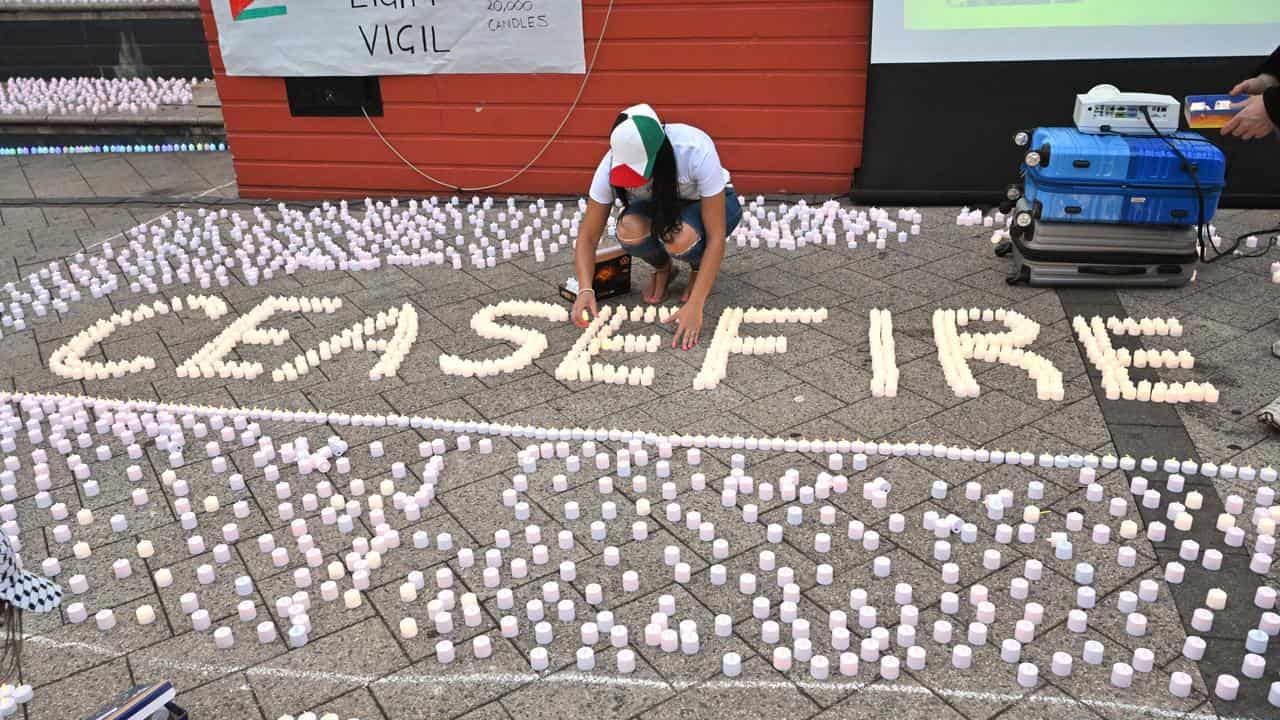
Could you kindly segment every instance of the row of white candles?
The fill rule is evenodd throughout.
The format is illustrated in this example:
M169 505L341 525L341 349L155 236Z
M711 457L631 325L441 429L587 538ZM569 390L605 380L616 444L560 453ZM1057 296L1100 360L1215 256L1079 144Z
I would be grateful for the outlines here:
M659 335L652 335L647 338L628 335L618 337L613 334L621 328L624 319L634 322L666 322L676 309L668 306L628 309L624 306L602 308L600 315L591 322L558 366L556 372L557 379L637 384L647 386L653 382L655 372L652 367L638 368L615 367L591 361L602 351L656 352L660 345ZM724 378L729 354L781 354L788 350L788 342L786 336L763 336L743 337L737 334L743 322L767 324L776 323L819 323L826 319L827 311L822 308L779 309L727 308L722 314L700 371L694 380L694 389L712 389Z
M1182 337L1184 329L1180 321L1177 317L1163 318L1154 318L1144 317L1140 319L1129 317L1122 319L1115 316L1109 316L1105 322L1106 329L1114 335L1143 336L1159 336Z
M884 251L890 239L896 238L898 244L905 244L911 236L918 236L921 232L922 215L913 208L899 209L896 221L890 219L888 211L877 207L861 211L845 207L831 199L815 209L802 199L789 208L784 202L771 211L763 197L758 197L744 208L743 220L731 236L738 246L756 248L762 247L795 250L811 245L834 245L841 240L849 250L859 247L859 238L864 238L867 246ZM907 229L898 229L900 221Z
M413 304L405 303L401 307L388 309L353 325L272 371L274 382L293 381L346 349L367 350L380 353L380 358L368 374L374 380L395 375L417 339L418 316ZM215 296L189 296L185 304L177 296L168 302L158 301L118 312L80 332L50 355L49 368L55 375L76 379L95 379L120 378L127 374L156 368L156 359L139 355L128 361L84 361L85 355L119 328L184 309L202 310L209 319L219 319L228 312L226 302ZM262 371L261 365L222 362L232 346L249 344L280 346L289 339L289 330L280 328L262 329L258 326L277 311L334 313L343 306L340 298L274 297L233 324L175 371L179 377L255 379ZM375 340L372 335L394 327L390 340Z
M972 209L965 207L956 215L956 225L963 227L981 226L990 228L1006 224L1006 217L1001 211L995 211L990 215L984 216L980 209Z
M92 409L96 411L177 414L185 417L234 418L238 422L268 421L281 422L325 423L338 427L398 427L540 440L585 440L623 442L638 440L648 444L676 447L761 450L793 453L864 453L895 457L926 457L986 464L1017 464L1061 469L1083 467L1130 470L1139 467L1145 472L1165 471L1214 478L1275 483L1279 472L1273 468L1238 467L1234 464L1167 458L1162 463L1152 456L1140 460L1127 456L1019 451L966 447L928 442L874 441L732 435L670 434L615 428L553 427L423 416L373 415L347 412L234 407L49 393L2 391L0 395L0 413L12 413L12 403L19 403L24 409L48 407L52 413L61 405ZM19 422L10 428L10 439L0 438L0 446L10 453L15 446L12 435L23 426ZM38 428L27 428L27 440L37 444L45 438ZM70 454L74 445L66 437L56 444L59 453Z
M1057 455L950 446L911 442L874 442L717 436L665 436L614 429L544 428L391 415L379 416L173 404L160 404L150 401L126 401L58 395L28 395L24 393L0 393L6 402L15 400L42 418L42 407L80 406L87 400L97 410L110 414L115 410L137 413L181 414L188 425L201 415L216 421L225 442L235 434L223 424L224 418L233 418L239 428L256 419L332 424L339 428L348 425L386 425L506 436L631 442L638 438L660 446L739 448L793 452L825 452L832 455L858 451L890 456L932 456L953 460L1017 464L1047 468L1091 468L1154 471L1162 468L1154 456L1138 461L1129 456ZM1252 482L1275 483L1276 469L1237 468L1234 464L1167 459L1162 466L1167 473L1198 474L1205 478L1237 479ZM90 467L72 453L74 445L64 435L68 426L64 424L52 425L50 441L61 454L68 455L68 465L82 481L90 478ZM172 443L184 442L180 431L175 437L160 432L159 424L146 427L161 451ZM5 451L14 451L13 434L20 428L10 406L4 406L9 417L8 438L0 438ZM130 433L121 433L130 457L142 457L142 449ZM27 441L37 443L45 440L38 423L27 423ZM99 461L111 458L110 447L98 446L96 456ZM92 438L83 432L77 439L80 447L92 446ZM0 471L0 480L12 483L12 469ZM32 453L44 463L44 449ZM4 465L18 461L9 456Z
M966 359L977 358L987 362L998 362L1025 370L1037 384L1037 398L1042 400L1061 401L1065 395L1062 373L1047 358L1023 349L1034 342L1040 332L1040 324L1014 310L1008 309L982 311L980 318L985 321L989 318L1005 324L1009 332L991 334L987 333L972 335L963 332L960 337L962 350ZM975 308L970 308L968 315L969 321L975 320ZM964 325L957 312L957 323Z
M130 309L123 310L97 322L74 336L51 354L48 363L49 370L56 375L77 380L119 378L127 374L156 368L156 359L146 356L138 356L130 360L100 362L83 360L85 356L97 345L117 329L161 315L180 312L185 308L181 298L175 297L167 302L159 300ZM193 311L202 310L209 319L218 319L227 314L228 308L224 300L210 296L188 296L185 307Z
M743 337L739 334L743 323L777 324L782 323L816 324L825 321L828 316L827 308L748 308L732 307L722 312L705 354L703 362L693 381L693 390L713 390L726 378L729 358L733 353L742 355L785 353L788 348L787 338L783 335Z
M236 346L247 344L281 344L289 338L287 330L279 329L269 332L259 330L259 326L277 312L333 314L344 305L341 298L323 298L270 296L247 313L234 320L221 332L175 369L179 378L229 378L253 380L264 373L263 363L255 361L225 361Z
M1101 317L1096 316L1089 320L1076 315L1071 322L1078 340L1085 349L1087 358L1101 372L1101 381L1107 400L1130 400L1173 403L1216 403L1221 398L1218 389L1211 383L1200 383L1189 381L1185 383L1142 380L1135 384L1129 374L1128 367L1177 368L1191 369L1194 365L1194 358L1187 350L1175 355L1171 350L1161 352L1138 350L1130 354L1123 349L1117 351L1111 343L1110 336Z
M7 115L54 114L59 115L95 115L115 113L137 113L141 111L155 111L162 105L190 105L193 101L193 89L200 81L196 79L168 78L95 78L91 77L51 78L14 77L6 80L0 86L0 114Z
M372 381L396 376L401 365L416 341L418 330L418 312L411 303L404 303L400 308L393 307L363 320L320 342L317 348L307 351L273 370L271 375L273 382L287 382L295 380L348 349L363 350L380 354L379 359L368 374ZM267 331L255 330L242 335L240 342L280 345L288 339L288 330L272 329ZM389 328L393 329L391 340L378 340L373 337ZM333 305L335 311L341 305Z
M440 368L446 374L467 377L489 377L504 373L516 372L530 366L549 347L545 334L539 331L496 322L498 317L529 317L555 322L566 322L569 318L568 311L562 306L543 302L514 300L487 306L476 312L470 320L470 327L482 338L494 340L505 340L517 346L511 354L497 359L473 360L454 355L441 355L439 359Z
M872 376L870 380L870 391L874 397L897 397L899 373L896 362L896 345L894 340L892 319L890 311L873 308L870 312L869 329L870 352L872 364Z
M1065 397L1062 374L1047 358L1023 349L1038 337L1040 330L1039 324L1015 311L1006 309L961 309L937 309L932 316L933 331L939 359L946 381L957 397L978 397L980 389L967 361L977 359L987 362L997 362L1023 369L1036 383L1038 399L1060 401ZM958 328L976 321L1004 323L1008 331L999 333L960 333Z
M637 323L667 322L676 308L668 306L656 306L627 308L619 305L602 307L595 318L591 318L586 329L555 368L554 375L559 380L631 385L648 387L653 384L657 372L651 366L637 367L617 366L593 361L601 352L656 353L661 345L661 336L614 335L627 320Z
M612 306L603 306L594 318L582 317L584 321L589 319L586 329L578 338L557 367L555 377L559 380L579 379L585 381L592 381L591 359L600 352L603 344L622 323L624 318L621 310L616 317ZM644 312L648 322L652 322L652 318L658 314L655 308L651 307ZM664 306L663 310L669 313L669 309Z

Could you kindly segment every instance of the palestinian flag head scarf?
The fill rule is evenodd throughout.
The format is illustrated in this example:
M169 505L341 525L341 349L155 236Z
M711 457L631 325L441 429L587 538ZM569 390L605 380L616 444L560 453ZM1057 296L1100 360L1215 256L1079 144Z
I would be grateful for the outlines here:
M612 161L610 183L616 187L633 188L645 185L652 177L657 154L665 139L665 132L654 110L648 104L639 104L625 109L621 114L626 118L613 129L610 139Z

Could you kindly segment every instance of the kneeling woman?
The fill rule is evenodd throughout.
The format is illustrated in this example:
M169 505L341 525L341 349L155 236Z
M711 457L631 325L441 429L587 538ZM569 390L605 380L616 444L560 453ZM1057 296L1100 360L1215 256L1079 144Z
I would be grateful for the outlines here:
M610 149L597 168L590 190L588 204L575 249L575 271L581 289L573 310L573 320L585 326L584 310L594 317L598 310L592 284L596 251L616 198L624 207L616 228L618 240L627 253L650 264L654 271L642 297L651 305L663 302L680 269L672 260L680 260L690 265L690 275L681 299L683 305L671 318L676 324L672 347L691 348L698 342L703 321L703 306L714 284L724 255L728 236L741 220L742 209L710 136L697 128L682 124L662 124L651 107L642 103L624 110L615 121L610 140Z

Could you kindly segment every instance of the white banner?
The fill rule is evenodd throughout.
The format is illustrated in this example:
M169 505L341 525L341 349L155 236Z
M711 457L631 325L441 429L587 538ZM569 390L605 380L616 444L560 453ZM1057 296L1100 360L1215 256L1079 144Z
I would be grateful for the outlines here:
M212 0L222 58L229 76L348 76L459 73L584 73L585 67L581 0Z

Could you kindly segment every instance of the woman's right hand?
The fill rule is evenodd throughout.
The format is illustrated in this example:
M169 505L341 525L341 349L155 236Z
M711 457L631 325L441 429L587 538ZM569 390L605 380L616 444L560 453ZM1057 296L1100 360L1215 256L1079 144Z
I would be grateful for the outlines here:
M578 326L583 328L587 327L594 318L598 315L598 311L595 293L592 291L578 293L571 314L572 321Z

